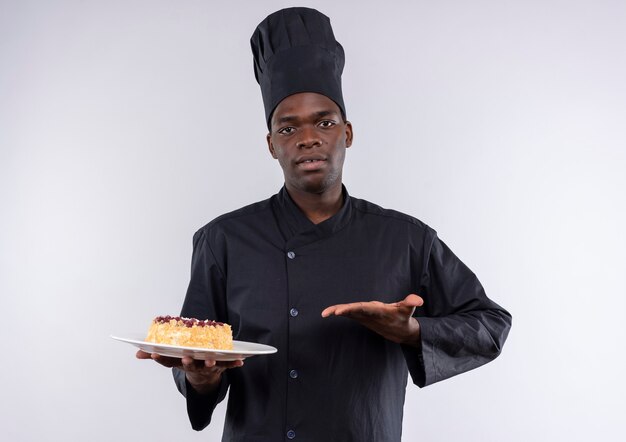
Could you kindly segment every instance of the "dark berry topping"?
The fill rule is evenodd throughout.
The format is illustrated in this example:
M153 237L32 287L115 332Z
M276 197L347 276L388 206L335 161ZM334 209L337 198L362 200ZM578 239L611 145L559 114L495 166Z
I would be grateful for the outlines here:
M174 320L183 324L180 324L189 327L193 327L194 325L202 327L207 326L223 326L225 323L209 320L200 320L193 318L185 318L178 316L172 316L169 315L165 316L159 316L154 319L154 322L161 323L167 323Z

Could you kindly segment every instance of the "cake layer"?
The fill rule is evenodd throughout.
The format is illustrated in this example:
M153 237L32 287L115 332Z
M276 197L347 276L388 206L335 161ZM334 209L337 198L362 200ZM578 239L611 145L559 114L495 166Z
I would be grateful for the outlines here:
M224 323L208 320L200 320L193 318L189 318L166 316L160 316L155 318L152 322L145 341L162 344L189 347L198 347L225 350L229 350L233 348L232 330L230 325Z

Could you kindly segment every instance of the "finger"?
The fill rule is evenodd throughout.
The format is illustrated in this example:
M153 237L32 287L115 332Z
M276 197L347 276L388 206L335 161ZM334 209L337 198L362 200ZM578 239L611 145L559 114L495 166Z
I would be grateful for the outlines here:
M334 314L336 309L339 305L334 305L328 307L322 311L321 316L325 318L330 316Z
M242 360L236 360L234 361L220 361L216 362L216 366L220 367L221 368L227 369L240 367L244 365L244 361Z
M345 311L346 308L356 308L361 303L352 303L350 304L339 304L328 307L322 312L322 317L327 317L333 315L339 315L341 311Z
M143 351L142 350L138 350L136 354L136 358L139 359L151 359L151 354Z
M338 308L335 312L336 315L354 318L366 318L377 317L383 315L392 309L390 306L379 301L371 301L369 302L361 302L346 304Z
M352 318L374 316L382 314L385 310L390 308L389 306L379 301L371 301L367 302L358 302L343 304L338 304L327 308L322 312L322 316L327 317L333 314L339 316L347 316Z
M204 366L208 368L212 368L212 367L216 366L216 361L212 359L206 359L204 362Z
M199 364L192 358L188 356L186 356L181 359L182 367L182 369L189 372L197 371L199 367L198 366ZM204 365L204 362L201 364Z
M397 308L398 307L408 307L412 308L416 307L420 307L425 304L424 303L424 299L422 297L417 295L413 293L409 295L401 301L396 303Z
M339 315L341 311L342 312L346 310L350 306L354 304L338 304L336 305L330 306L323 310L322 315L322 317L327 317L333 315ZM357 305L360 303L356 303Z
M177 358L168 357L160 355L155 353L151 353L150 356L154 361L164 366L169 368L176 367L180 367L181 365L181 360Z
M343 304L339 305L335 310L335 315L342 316L349 316L357 314L362 314L364 311L364 304L366 303L360 302L354 302L356 303Z
M393 304L397 310L397 312L404 316L410 317L414 314L417 307L423 305L423 299L415 294L410 294L403 300Z
M402 302L406 305L408 305L414 307L418 307L423 306L424 302L423 298L415 294L409 294Z

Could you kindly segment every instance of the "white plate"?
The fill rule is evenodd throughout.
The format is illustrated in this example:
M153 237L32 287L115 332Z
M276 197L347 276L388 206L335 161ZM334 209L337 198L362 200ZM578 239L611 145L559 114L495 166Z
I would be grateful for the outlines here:
M160 355L165 356L180 358L187 356L200 360L213 359L219 361L232 361L258 355L263 355L276 353L277 349L268 345L242 341L233 341L233 350L208 349L195 347L184 347L171 345L167 345L144 341L145 334L131 333L127 333L125 338L111 335L113 339L131 344L148 353L156 353Z

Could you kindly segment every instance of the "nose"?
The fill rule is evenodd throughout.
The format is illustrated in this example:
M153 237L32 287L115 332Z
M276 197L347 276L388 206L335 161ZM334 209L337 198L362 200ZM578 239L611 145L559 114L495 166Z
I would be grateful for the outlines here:
M311 127L303 127L300 131L299 137L296 143L298 148L302 149L315 147L321 145L321 140L315 128Z

